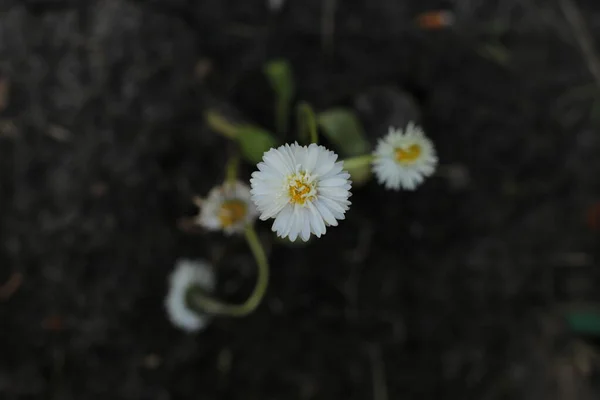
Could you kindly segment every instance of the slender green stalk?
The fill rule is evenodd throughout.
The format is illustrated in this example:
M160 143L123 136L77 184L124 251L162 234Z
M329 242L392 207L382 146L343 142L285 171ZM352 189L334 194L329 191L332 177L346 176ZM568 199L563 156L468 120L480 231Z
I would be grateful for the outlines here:
M238 155L234 155L229 158L229 159L226 166L226 182L229 184L234 184L237 178L238 169L240 161Z
M297 112L297 116L299 128L299 134L301 142L306 142L318 144L318 137L317 126L315 117L314 112L311 106L307 102L303 102L298 105Z
M353 157L343 160L344 164L344 169L349 170L357 168L363 167L370 164L373 160L373 155L371 154L367 154L359 156Z
M281 100L276 103L275 108L277 134L284 135L288 132L287 131L289 115L289 109L290 107L289 102Z
M252 224L247 224L245 231L245 237L254 257L258 267L258 277L253 291L245 302L241 304L232 304L223 302L213 298L202 291L190 291L188 305L198 312L219 315L235 317L243 317L253 312L261 302L267 289L269 278L269 267L267 258L261 243Z
M215 110L209 110L205 112L205 120L208 126L212 129L226 137L230 139L236 139L238 127L234 124L230 122L224 117Z

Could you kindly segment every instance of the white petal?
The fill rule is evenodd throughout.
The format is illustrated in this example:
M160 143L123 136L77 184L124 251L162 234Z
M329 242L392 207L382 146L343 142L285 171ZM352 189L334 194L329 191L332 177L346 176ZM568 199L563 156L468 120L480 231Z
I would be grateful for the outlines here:
M174 270L169 279L169 290L165 299L165 308L170 321L176 326L183 330L190 332L197 331L205 327L210 320L207 315L202 315L188 308L186 300L187 292L190 286L197 286L206 290L209 292L214 290L215 284L215 277L211 266L207 263L203 261L179 260L176 264Z
M342 219L350 204L349 199L351 186L350 175L343 168L343 162L337 162L337 155L321 146L314 144L303 146L294 143L269 150L263 157L263 161L258 164L258 170L251 175L251 198L260 214L262 220L275 218L272 228L280 237L288 237L292 242L299 237L306 242L312 233L318 237L326 232L326 226L337 225L337 219ZM290 182L311 186L315 197L310 197L301 202L290 197Z
M311 232L310 223L310 214L311 214L309 210L305 208L302 213L303 214L302 219L303 227L302 225L301 238L305 242L309 240Z
M309 216L311 228L313 233L318 237L319 237L326 232L326 227L323 218L313 203L309 203L308 207L310 211Z
M276 217L271 229L279 234L283 234L287 228L289 226L293 210L292 206L288 204L284 207L282 209Z
M347 182L347 178L341 177L339 175L337 176L325 179L321 179L319 182L319 187L337 187L345 185Z
M301 229L301 219L299 213L298 207L294 205L293 210L292 217L289 224L286 236L288 236L289 240L293 242L297 239Z
M304 161L304 167L307 172L312 173L318 161L320 152L319 151L319 146L315 144L312 144L308 146L308 147L305 160Z
M316 207L323 219L328 225L335 226L337 225L337 222L331 211L329 209L324 203L321 199L317 199L314 203Z

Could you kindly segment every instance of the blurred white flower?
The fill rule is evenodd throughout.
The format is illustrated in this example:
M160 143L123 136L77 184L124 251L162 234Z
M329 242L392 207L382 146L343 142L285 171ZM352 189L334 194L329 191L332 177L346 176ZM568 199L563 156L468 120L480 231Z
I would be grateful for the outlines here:
M188 332L194 332L202 329L208 324L210 317L205 314L201 314L189 308L187 302L187 298L190 288L199 289L208 293L213 292L215 285L215 279L214 272L210 264L202 260L195 261L184 259L177 261L175 268L170 277L169 288L165 301L165 306L169 320L177 327Z
M271 149L264 154L263 159L257 166L259 170L254 172L250 181L252 198L261 214L259 219L264 220L275 218L272 229L280 237L295 241L299 235L304 242L309 240L311 233L319 237L326 233L326 226L337 226L337 220L342 220L351 203L348 199L351 195L350 191L351 187L350 174L343 170L343 161L336 162L338 156L324 147L314 144L302 146L296 143L281 146L276 149Z
M388 133L384 138L380 139L374 152L373 169L379 183L384 185L388 189L398 190L402 188L413 191L419 184L423 182L424 178L433 174L436 168L438 160L433 144L425 135L422 129L410 121L405 130L390 128Z
M255 206L251 201L250 188L245 184L239 181L233 183L225 182L223 185L215 187L210 191L206 199L196 199L197 204L200 208L200 212L196 219L196 223L209 230L222 230L229 235L242 232L247 224L252 222L259 216Z

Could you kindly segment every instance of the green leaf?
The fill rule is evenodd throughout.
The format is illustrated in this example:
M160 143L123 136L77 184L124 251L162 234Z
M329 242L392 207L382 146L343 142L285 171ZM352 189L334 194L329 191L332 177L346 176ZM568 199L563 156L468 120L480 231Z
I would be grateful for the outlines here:
M295 91L294 80L291 67L286 60L274 60L267 63L264 68L264 72L272 88L276 95L275 114L276 130L281 134L286 132L287 128L291 104Z
M261 161L264 153L277 145L277 141L273 135L269 132L260 127L249 125L243 125L238 127L237 126L235 138L237 139L242 154L249 162L256 163Z
M298 134L301 142L305 144L313 143L318 144L318 139L317 126L314 112L311 106L308 103L302 102L297 106L297 112Z
M342 156L348 157L366 154L370 151L370 147L369 142L365 139L363 127L354 112L348 109L340 108L335 108L319 113L317 117L318 124L321 128L323 133L334 146Z
M264 68L264 72L269 80L272 87L276 94L282 98L289 99L293 97L295 91L294 82L291 66L286 60L279 59L277 60L273 60L267 63Z

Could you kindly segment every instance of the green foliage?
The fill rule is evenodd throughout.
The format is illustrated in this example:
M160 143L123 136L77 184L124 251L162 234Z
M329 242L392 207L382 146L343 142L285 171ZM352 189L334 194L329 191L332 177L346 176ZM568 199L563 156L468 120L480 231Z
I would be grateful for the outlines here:
M212 129L222 135L226 137L231 139L235 139L237 126L233 123L228 120L219 112L211 109L206 111L204 115L207 125Z
M350 173L353 182L353 186L357 187L367 183L372 176L371 165L372 158L370 154L366 155L352 158L349 160L345 160L344 165L344 169Z
M355 187L359 186L369 180L371 176L370 158L370 145L364 136L364 130L358 118L352 110L345 108L333 108L322 112L316 115L310 105L304 101L297 105L298 140L304 144L313 143L318 143L318 127L342 158L352 158L345 167L351 175ZM210 110L205 113L207 124L214 130L238 143L242 156L251 163L257 163L261 161L264 153L278 144L274 134L256 125L233 123L214 110ZM295 93L294 79L291 67L287 61L278 59L268 62L264 67L264 72L276 96L275 113L276 125L278 133L286 133L290 110Z
M334 108L317 114L317 121L322 130L323 135L333 144L340 154L346 157L356 156L365 154L370 151L370 147L369 143L364 136L364 130L359 120L353 111L343 108Z
M242 155L250 162L255 164L261 161L264 153L277 145L277 141L273 135L269 132L260 127L251 125L243 125L236 128L236 139L240 147Z
M248 161L255 164L261 161L263 154L271 148L277 146L277 141L274 135L268 131L256 125L244 124L236 124L229 121L216 110L210 110L205 113L205 118L207 123L211 128L224 136L237 142L243 157Z
M359 120L353 111L342 108L334 108L318 114L317 120L323 134L335 147L342 156L347 157L366 156L355 159L356 162L345 163L343 167L351 174L354 186L360 186L368 181L371 177L370 156L370 145L364 135L364 130Z
M295 92L295 88L293 75L291 67L286 60L274 60L267 63L264 68L264 72L272 88L276 95L275 110L276 131L281 134L286 132L292 102Z
M301 142L305 144L312 143L318 143L318 136L316 120L314 112L311 106L307 102L303 102L298 105L297 110L298 135Z

